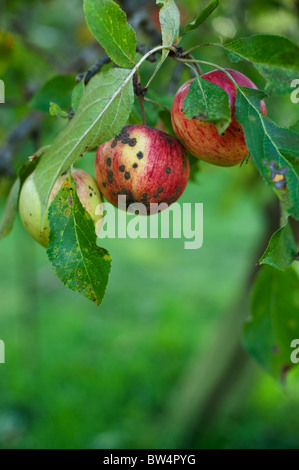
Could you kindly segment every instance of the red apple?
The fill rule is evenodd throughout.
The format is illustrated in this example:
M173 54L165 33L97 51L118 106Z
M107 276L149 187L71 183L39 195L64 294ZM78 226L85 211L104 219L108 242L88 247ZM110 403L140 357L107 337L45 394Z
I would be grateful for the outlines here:
M249 152L246 143L242 127L235 117L235 110L236 88L234 84L230 79L223 71L217 69L203 75L202 78L216 84L222 88L228 93L231 112L231 122L228 128L220 136L217 130L216 126L212 123L195 118L191 119L186 118L183 110L183 102L190 86L191 80L183 84L177 92L174 98L171 111L172 122L175 133L178 138L187 149L195 156L200 159L219 166L234 166L241 162ZM240 72L230 69L226 69L234 79L238 85L253 88L257 88L251 80ZM261 111L265 114L267 113L264 101L261 101Z
M95 176L100 189L106 199L114 205L118 206L118 196L126 196L126 210L131 203L142 203L145 207L144 214L154 213L154 208L149 207L151 203L165 203L169 205L176 201L184 191L189 177L189 162L184 149L180 143L174 138L159 130L142 125L127 125L122 130L120 134L110 141L103 144L98 148L95 161Z

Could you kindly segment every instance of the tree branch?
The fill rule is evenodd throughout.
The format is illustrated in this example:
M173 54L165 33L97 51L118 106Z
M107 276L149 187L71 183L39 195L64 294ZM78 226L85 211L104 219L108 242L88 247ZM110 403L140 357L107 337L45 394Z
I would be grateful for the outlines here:
M14 176L14 172L12 166L14 156L18 150L23 141L30 136L35 136L37 132L40 128L43 117L42 113L35 111L31 111L11 132L8 136L2 147L0 149L0 175Z

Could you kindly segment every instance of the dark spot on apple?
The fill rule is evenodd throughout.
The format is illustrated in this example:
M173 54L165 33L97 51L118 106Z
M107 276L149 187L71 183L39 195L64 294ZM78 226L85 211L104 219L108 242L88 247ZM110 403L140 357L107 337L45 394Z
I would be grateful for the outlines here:
M110 157L109 156L106 160L107 166L110 167L112 162Z
M137 142L136 138L132 138L131 140L130 138L129 145L129 146L134 147L135 146Z
M128 180L130 179L130 173L129 172L125 172L124 177L127 181Z
M129 190L125 188L122 188L120 192L118 192L118 195L125 195L126 197L126 207L127 209L129 205L133 203L138 202L134 197L133 193Z
M238 132L241 132L241 128L238 128Z
M113 183L113 172L112 170L108 170L108 183L111 184Z
M94 195L91 193L88 195L91 197Z
M131 166L135 169L139 166L137 165L139 164L135 163Z
M225 136L225 132L224 132L220 135Z
M170 167L166 167L165 172L168 174L172 173L171 172L171 168Z
M124 172L125 171L125 167L126 166L123 165L119 166L119 170L120 172Z
M159 187L158 189L158 193L162 193L164 190L164 188L163 187Z
M167 135L166 138L167 143L172 146L173 146L173 141L170 136Z
M179 193L181 189L181 186L179 186L176 190L176 191L173 197L169 200L168 204L170 205L171 204L177 200Z
M105 188L106 187L106 183L104 182L102 182L102 186Z
M142 159L144 155L143 154L140 150L137 154L137 158L140 159Z
M111 144L111 148L115 148L117 144L118 139L117 141L116 137L112 142Z

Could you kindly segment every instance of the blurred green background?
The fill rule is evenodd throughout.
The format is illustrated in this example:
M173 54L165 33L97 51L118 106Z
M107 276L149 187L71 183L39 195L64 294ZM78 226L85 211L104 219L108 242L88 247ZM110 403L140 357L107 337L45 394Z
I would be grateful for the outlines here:
M275 203L270 189L262 183L253 165L250 161L241 168L222 169L202 163L195 182L190 182L179 202L202 202L204 206L204 244L199 250L184 250L183 239L103 240L102 245L110 251L113 261L109 284L103 304L99 307L64 288L53 273L45 251L29 237L18 218L12 234L0 242L0 337L6 344L6 364L0 366L0 448L299 448L299 371L291 370L286 389L264 373L246 354L240 344L242 322L249 314L249 291L255 265L267 243L269 224L275 225ZM9 133L30 111L30 101L35 92L50 78L61 73L75 74L86 70L104 51L94 42L85 25L81 0L58 0L38 1L11 0L0 4L0 77L6 83L6 104L0 106L0 140L4 143ZM270 1L224 1L207 23L184 39L183 46L187 48L198 43L223 41L257 32L284 34L299 42L298 2L290 0ZM12 172L38 147L49 144L66 122L45 112L41 129L21 142L11 161ZM156 44L155 2L121 1L144 44ZM191 75L169 59L153 82L152 93L166 100ZM298 118L298 107L287 97L268 99L268 114L281 125L288 126ZM206 3L195 0L179 1L184 22L191 20ZM207 48L194 54L223 66L229 65L223 53L214 48ZM2 173L0 180L0 216L13 178ZM264 81L250 65L241 62L237 67L262 87ZM93 173L94 152L80 160L80 165ZM155 65L147 62L141 71L145 84ZM147 106L148 120L154 124L156 116L153 106Z

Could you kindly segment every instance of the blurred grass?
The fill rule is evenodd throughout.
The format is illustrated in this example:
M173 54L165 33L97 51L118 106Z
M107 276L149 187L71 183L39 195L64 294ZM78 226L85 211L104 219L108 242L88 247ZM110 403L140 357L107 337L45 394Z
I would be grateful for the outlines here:
M18 221L10 237L2 241L0 248L1 269L0 280L0 333L6 345L6 363L1 369L0 424L0 442L2 446L67 448L80 447L107 447L118 448L159 446L163 441L163 430L156 427L156 419L164 411L167 398L189 358L199 349L204 352L214 336L219 323L242 292L248 271L255 262L255 250L264 228L260 207L245 193L239 193L233 198L226 197L243 172L251 171L247 167L230 169L215 169L211 172L207 165L200 176L198 184L190 184L179 202L204 202L204 244L200 250L183 250L183 240L118 239L102 241L113 257L112 270L107 292L102 306L97 307L63 287L53 274L44 250L33 242ZM8 417L18 416L15 426L15 439L10 438L10 432L3 430L1 424Z

